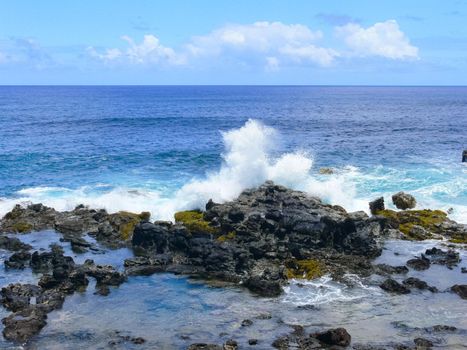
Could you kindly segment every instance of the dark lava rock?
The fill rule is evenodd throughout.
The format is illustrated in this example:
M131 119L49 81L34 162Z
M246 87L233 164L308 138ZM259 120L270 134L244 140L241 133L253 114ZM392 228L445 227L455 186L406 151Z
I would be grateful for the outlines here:
M380 286L381 288L386 291L398 294L409 294L410 290L403 285L394 280L390 278L387 278Z
M30 301L32 297L37 297L40 293L40 289L38 286L30 284L23 284L17 283L15 284L11 284L7 286L2 288L0 293L2 298L1 297L1 302L4 307L9 310L15 312L25 308L30 305Z
M238 348L238 343L234 340L230 339L225 342L223 348L225 350L237 350Z
M252 345L256 345L258 344L258 340L256 339L249 339L248 342L248 344L254 346Z
M152 257L147 257L141 256L130 258L125 260L124 264L125 270L126 275L136 276L137 275L143 275L148 276L153 274L159 272L165 271L166 267L172 262L172 256L169 254L159 254Z
M3 249L11 251L26 251L32 249L32 246L29 245L21 242L18 238L14 237L11 237L0 235L0 249Z
M385 264L379 264L375 266L379 274L385 275L400 274L404 274L408 273L409 269L405 266L393 266Z
M433 347L434 343L429 340L424 338L418 338L414 339L414 342L417 347L428 348L429 348Z
M467 285L457 285L457 284L451 287L451 291L455 292L457 294L463 299L467 299Z
M23 269L24 268L28 265L30 258L31 260L31 255L32 254L27 251L18 251L11 255L8 260L5 261L5 266L9 268Z
M437 288L432 286L429 286L426 282L419 279L417 278L411 277L406 279L402 282L404 286L411 288L416 288L422 290L428 290L434 293L434 292L438 292Z
M256 277L252 277L245 282L245 286L252 291L262 296L267 297L274 297L278 296L282 293L281 282L280 280L275 281L267 280L260 277L254 276Z
M402 192L398 192L392 196L392 201L395 206L399 209L403 210L415 208L416 204L416 200L412 195Z
M442 251L444 250L435 247L426 250L425 254L430 256L430 262L436 264L445 265L449 268L456 266L461 261L459 253L451 249L447 251Z
M251 326L253 323L253 321L249 319L244 319L246 320L243 320L241 324L243 328L244 327Z
M344 347L349 345L351 341L351 335L347 332L345 328L337 328L331 329L326 331L315 334L314 337L320 341L326 344L331 345L344 346Z
M29 306L28 308L21 310L10 315L2 320L4 326L3 335L5 339L21 343L27 342L31 337L39 333L42 328L46 325L46 313L36 306Z
M378 198L373 201L369 202L369 206L371 214L375 215L380 211L385 210L384 199L384 197L379 197L381 198Z
M462 267L461 269L461 273L467 273L467 268L466 267Z
M457 331L457 328L453 326L445 325L436 325L430 328L426 328L427 331L432 332L453 332Z
M416 258L408 260L406 264L411 268L415 270L420 271L428 269L430 266L430 260L427 258L422 254L420 258Z
M220 346L215 344L197 343L193 344L191 344L188 348L188 350L223 350L223 347Z

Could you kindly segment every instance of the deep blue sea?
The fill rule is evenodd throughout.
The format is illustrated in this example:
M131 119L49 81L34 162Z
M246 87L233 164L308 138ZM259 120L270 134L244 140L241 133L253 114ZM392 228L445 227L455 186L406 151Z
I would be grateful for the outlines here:
M452 209L452 218L467 224L467 165L461 163L462 150L467 148L467 87L268 87L256 86L54 87L4 87L0 88L0 211L2 215L16 203L30 201L44 203L62 210L70 209L81 203L113 210L151 211L154 219L170 219L175 210L202 207L209 197L219 201L232 200L244 188L258 185L267 179L320 196L326 201L343 206L349 210L367 210L367 201L383 194L390 208L390 195L401 190L414 194L420 208ZM321 167L333 167L334 175L318 174Z

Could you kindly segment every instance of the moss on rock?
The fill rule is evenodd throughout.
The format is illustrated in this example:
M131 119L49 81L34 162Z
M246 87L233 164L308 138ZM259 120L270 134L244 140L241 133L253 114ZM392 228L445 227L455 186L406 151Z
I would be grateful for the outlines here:
M319 260L315 259L307 259L303 260L293 260L287 263L287 279L306 279L311 280L323 276L326 272L326 268L323 262Z
M195 232L215 234L219 232L217 228L210 226L209 221L204 220L202 212L197 210L193 210L189 211L183 211L175 213L174 218L177 223L181 223L191 232Z
M148 221L150 217L150 212L143 212L139 214L129 212L125 211L121 211L110 216L114 216L122 240L126 240L130 239L133 233L135 227L141 220Z
M231 231L226 234L220 236L216 239L220 242L223 242L234 239L236 237L236 233L235 231Z
M33 227L34 226L30 224L25 222L18 222L12 225L12 227L13 231L17 233L24 233L32 231Z
M440 210L431 210L427 209L421 210L416 210L396 211L387 209L379 211L376 214L387 218L397 225L399 230L404 234L407 239L416 240L422 240L432 238L432 234L442 234L443 229L439 226L447 220L447 214ZM424 233L416 227L420 227L426 230Z

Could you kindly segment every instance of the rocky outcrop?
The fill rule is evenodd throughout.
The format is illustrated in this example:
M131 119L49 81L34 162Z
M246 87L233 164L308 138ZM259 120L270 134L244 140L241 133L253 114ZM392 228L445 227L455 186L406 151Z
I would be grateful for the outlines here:
M404 192L399 192L393 195L392 196L392 201L396 208L404 210L409 209L411 209L415 208L416 204L416 198L411 195Z
M283 336L278 338L272 343L272 347L281 350L295 349L304 350L330 348L343 348L349 346L351 342L351 336L345 328L335 328L316 333L307 334L302 326L293 326L294 331L288 335Z
M371 214L375 215L380 211L381 211L385 210L384 197L380 197L376 199L370 202L369 201L369 206Z
M451 291L457 294L463 299L467 299L467 285L461 285L457 284L451 287Z
M79 240L79 236L86 233L96 236L97 240L112 247L118 247L130 241L135 225L141 221L145 221L149 220L149 213L145 212L140 214L136 214L124 211L112 214L108 214L105 210L98 210L90 209L82 205L78 206L72 211L59 212L52 208L47 207L41 204L33 204L26 207L17 205L0 220L0 232L11 233L24 233L49 229L53 229L63 234L64 238L71 241L73 249L77 252L83 252L90 246L84 242ZM1 248L3 238L0 238L0 246Z
M54 246L51 251L31 254L29 264L34 271L43 273L37 285L15 283L2 288L0 302L5 308L13 313L2 320L5 326L3 333L5 339L23 343L39 332L46 325L47 314L52 311L61 308L67 295L86 288L89 282L89 278L94 278L96 282L96 288L99 292L106 289L110 286L117 286L125 281L126 276L115 270L112 266L104 265L96 265L92 260L88 260L82 265L75 264L72 258L63 255L63 250L58 246Z
M395 279L388 278L381 285L380 283L380 288L388 292L391 292L397 294L408 294L410 293L410 289L409 289L403 285L394 280Z
M10 237L2 235L0 235L0 249L3 249L11 251L26 251L31 249L33 248L29 245L21 242L18 238L14 237Z
M254 292L266 296L275 296L281 293L281 287L290 278L314 278L326 273L337 276L350 272L368 275L373 271L369 259L378 256L382 251L377 239L383 234L386 219L370 218L363 212L348 213L341 207L324 204L317 198L268 182L257 189L245 190L235 201L219 204L210 201L206 206L206 212L196 211L179 212L175 215L176 223L158 222L154 223L144 222L136 225L132 239L133 246L138 253L149 259L137 261L137 270L158 271L165 265L168 271L178 271L231 282L239 282ZM172 256L162 264L151 261L164 254ZM127 268L135 269L133 261Z
M395 211L387 209L385 210L379 210L374 214L378 217L385 217L389 226L402 232L405 239L414 240L421 240L437 238L445 238L454 243L467 243L467 226L455 222L449 219L446 213L440 210L431 210L427 209L421 210L415 210Z

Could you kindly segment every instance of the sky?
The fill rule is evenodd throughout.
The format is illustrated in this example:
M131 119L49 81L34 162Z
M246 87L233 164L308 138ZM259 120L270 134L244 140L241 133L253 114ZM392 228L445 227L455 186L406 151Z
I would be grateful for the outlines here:
M279 0L174 0L168 1L146 0L82 0L78 1L28 0L0 0L0 85L153 85L255 84L264 85L467 85L467 0L390 0Z

